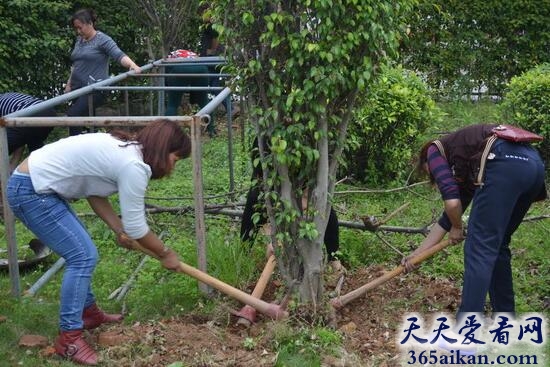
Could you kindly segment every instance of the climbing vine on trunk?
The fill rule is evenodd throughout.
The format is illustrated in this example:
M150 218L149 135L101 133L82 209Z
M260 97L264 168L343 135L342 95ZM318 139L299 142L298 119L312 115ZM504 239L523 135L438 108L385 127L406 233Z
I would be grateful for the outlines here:
M245 98L259 145L260 157L257 163L263 166L264 199L270 223L275 232L273 240L282 245L277 247L278 265L287 283L296 285L302 300L317 303L323 294L322 274L323 268L323 238L329 215L337 168L358 92L368 86L380 65L394 58L404 28L402 21L404 14L411 9L413 1L354 1L306 0L282 1L218 0L210 8L214 24L226 48L229 72L237 77L234 85Z

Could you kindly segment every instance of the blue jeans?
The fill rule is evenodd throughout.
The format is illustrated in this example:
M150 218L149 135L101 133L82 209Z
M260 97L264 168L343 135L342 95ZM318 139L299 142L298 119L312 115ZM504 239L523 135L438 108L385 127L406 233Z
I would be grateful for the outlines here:
M511 143L503 140L498 140L492 150L495 159L488 160L485 173L484 185L476 190L472 203L464 249L464 259L465 267L462 300L458 317L462 317L461 313L483 312L487 293L489 293L493 312L515 312L514 294L512 278L510 242L512 234L516 231L532 203L540 192L544 184L544 165L537 151L529 145Z
M98 260L98 252L92 240L81 222L65 200L56 194L39 194L35 192L29 175L16 172L9 179L7 187L7 196L10 207L15 215L19 219L47 246L66 261L66 265L61 286L60 313L60 329L64 331L83 329L82 310L96 302L90 286L92 274Z

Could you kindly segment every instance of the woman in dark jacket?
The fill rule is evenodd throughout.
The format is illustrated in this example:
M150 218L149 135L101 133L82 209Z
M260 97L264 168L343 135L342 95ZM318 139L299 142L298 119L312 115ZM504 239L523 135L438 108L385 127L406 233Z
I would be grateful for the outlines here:
M253 243L260 227L267 223L267 219L264 206L260 199L263 176L263 171L260 163L255 165L254 162L260 158L259 154L258 139L256 138L253 143L251 160L253 164L253 170L251 180L253 183L248 192L241 222L240 235L243 242ZM324 237L324 242L327 254L328 264L334 272L342 272L345 270L336 255L339 250L339 229L338 218L334 209L331 207ZM255 213L260 214L259 219L255 224L253 217ZM267 144L263 144L268 150ZM308 203L302 203L305 207Z
M453 244L463 241L462 213L472 201L464 249L464 279L461 305L458 311L458 320L463 319L465 313L483 313L487 293L489 293L492 312L515 312L514 295L512 282L510 240L533 202L547 197L544 182L544 164L536 149L528 143L517 143L496 137L493 129L498 125L480 124L466 127L425 144L419 155L419 168L429 174L431 180L436 183L444 201L445 211L428 235L421 246L402 261L408 271L413 269L408 260L438 243L449 232L448 240Z

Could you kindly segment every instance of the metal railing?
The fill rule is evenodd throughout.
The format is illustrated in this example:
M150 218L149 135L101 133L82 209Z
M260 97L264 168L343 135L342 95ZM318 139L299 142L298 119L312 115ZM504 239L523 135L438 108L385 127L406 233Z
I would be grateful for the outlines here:
M0 177L4 214L4 220L8 252L8 263L11 286L11 294L15 297L21 296L19 269L15 228L15 218L7 202L6 187L9 176L9 157L6 127L25 126L100 126L104 125L115 126L142 125L157 118L165 118L189 124L191 126L194 191L198 265L199 269L206 272L206 256L203 195L200 138L201 122L210 121L210 116L222 102L231 98L231 90L226 87L194 86L170 87L164 86L164 78L169 77L186 77L205 76L228 77L228 74L168 74L163 72L165 66L169 66L185 64L204 65L222 65L225 59L218 57L205 57L167 62L163 59L152 62L141 67L142 73L137 74L133 71L129 71L93 84L52 98L20 110L0 118ZM159 92L158 116L76 117L27 117L70 101L74 99L101 90L138 91ZM164 91L202 91L219 92L207 105L201 108L193 117L187 116L176 117L164 116ZM232 115L230 100L227 104L229 166L230 176L229 191L233 192L234 187L232 133ZM114 86L129 77L156 78L160 81L161 86ZM144 72L160 67L161 72L148 74ZM43 283L37 284L31 287L34 294ZM125 110L129 113L127 93L125 99ZM209 292L203 283L199 286L203 292ZM94 110L92 105L89 110Z

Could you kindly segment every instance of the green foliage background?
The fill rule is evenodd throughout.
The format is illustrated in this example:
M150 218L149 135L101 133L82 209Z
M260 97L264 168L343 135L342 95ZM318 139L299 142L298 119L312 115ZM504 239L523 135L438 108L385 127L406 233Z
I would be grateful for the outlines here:
M420 0L417 9L410 20L409 38L402 46L402 62L407 68L421 72L425 77L429 85L443 95L469 95L473 88L487 87L490 94L502 95L507 82L513 77L539 64L550 61L550 53L548 49L550 42L550 0L526 0L504 1L498 0L476 1L446 0Z
M58 0L11 0L0 2L0 67L0 92L15 91L26 93L38 96L52 96L62 90L62 83L67 81L69 70L69 63L68 59L71 46L71 34L67 26L70 7L68 1Z
M489 93L501 95L511 77L516 76L539 64L550 61L548 46L550 42L550 0L484 1L463 1L419 0L417 6L408 21L409 36L401 44L401 61L407 69L418 71L425 77L428 84L443 95L463 95L482 85L489 87ZM162 37L161 30L147 21L137 1L123 0L107 3L101 0L5 0L0 3L0 67L0 92L18 91L46 97L51 97L62 91L62 85L68 76L69 60L74 34L67 23L74 10L83 7L93 7L101 18L98 27L113 37L120 47L140 64L148 62L147 38L151 41L154 47L159 47ZM179 44L169 46L193 49L199 45L200 15L187 20ZM159 8L175 6L176 2L169 0L144 0ZM242 12L244 29L248 12ZM113 64L113 72L117 74L117 66ZM185 2L199 3L199 0L189 0ZM236 10L232 6L223 8ZM167 12L163 18L169 19ZM221 0L210 3L218 4ZM223 16L217 19L222 22Z
M544 141L537 145L545 162L550 162L550 63L546 63L527 71L520 75L513 77L508 85L504 99L501 108L505 117L504 121L512 123L534 132L544 137Z
M93 8L98 16L97 28L112 37L122 50L126 53L139 65L145 65L149 60L148 39L153 48L152 53L160 58L165 56L160 51L161 29L152 25L143 14L140 6L134 0L123 0L108 2L101 0L82 0L78 1L60 0L6 0L0 2L0 78L0 93L15 91L46 98L55 96L63 92L64 85L70 73L70 55L76 36L69 22L72 15L76 10L83 8ZM184 48L197 49L199 42L200 26L202 22L199 14L191 13L187 22L183 25L178 44L170 45L176 48ZM166 24L169 20L169 4L174 3L169 0L156 0L158 6L163 5L166 10L161 16ZM112 61L110 71L114 76L125 69ZM199 0L186 0L194 5L193 9L197 9Z
M401 67L383 67L381 72L370 87L358 97L358 105L354 112L354 122L350 124L348 137L346 143L347 147L342 160L343 167L341 171L345 174L349 174L361 182L376 186L397 182L405 182L410 171L411 163L422 143L422 138L427 128L438 124L441 119L441 112L436 106L425 83L413 72L405 70Z

